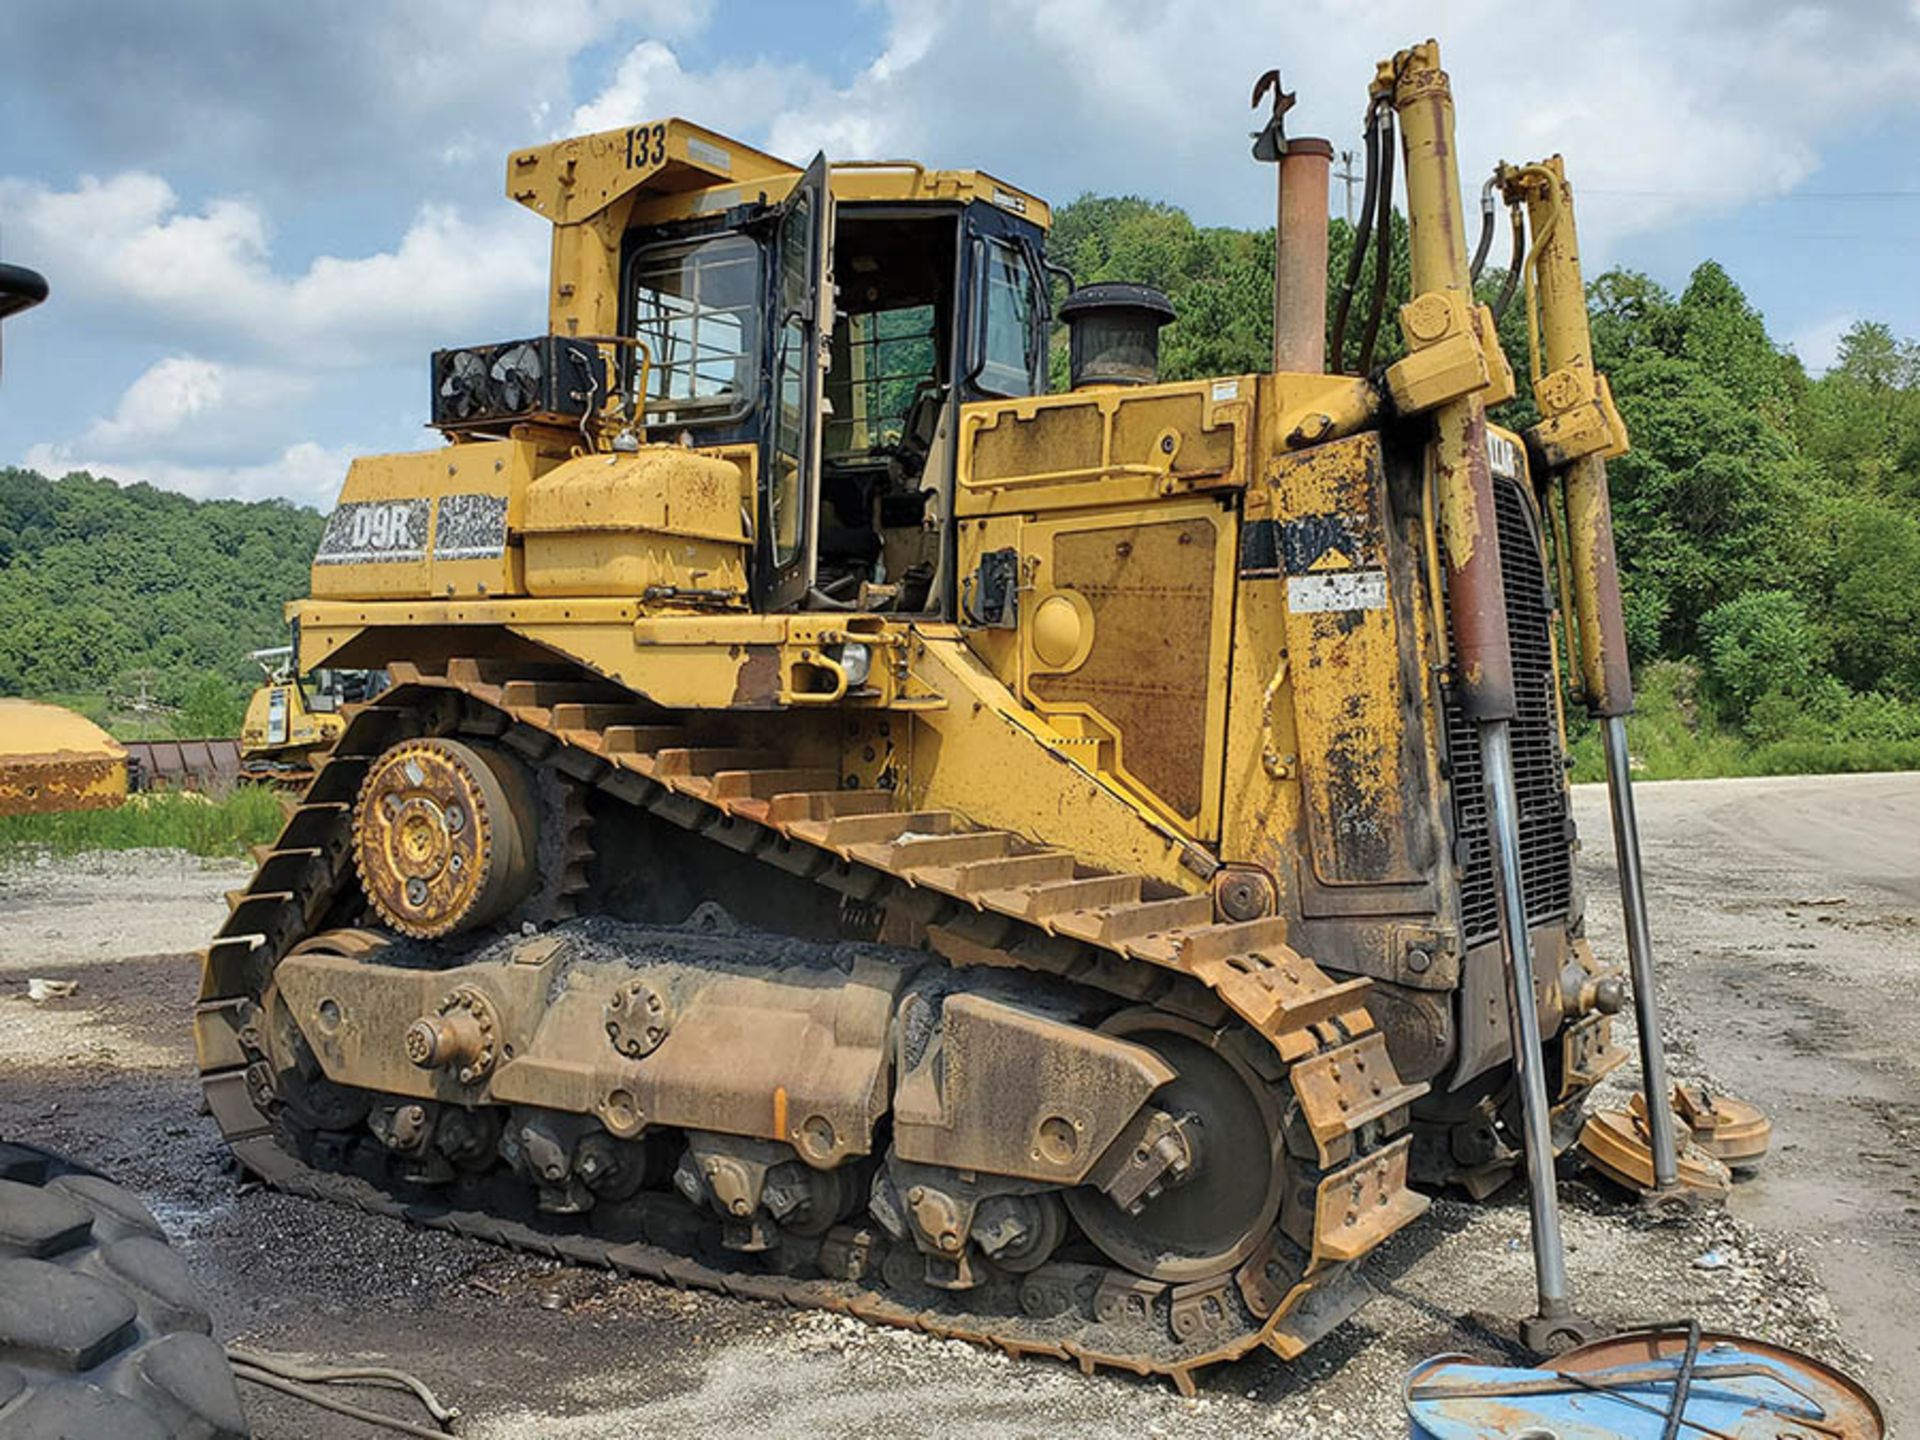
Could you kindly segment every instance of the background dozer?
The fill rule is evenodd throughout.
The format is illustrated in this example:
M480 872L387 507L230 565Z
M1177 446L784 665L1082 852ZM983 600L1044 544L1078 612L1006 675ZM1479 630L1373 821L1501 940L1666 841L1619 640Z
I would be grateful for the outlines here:
M1360 1260L1427 1206L1412 1182L1490 1187L1527 1158L1543 1227L1542 1324L1571 1325L1552 1229L1551 1166L1592 1086L1623 1058L1609 1028L1627 987L1583 939L1567 800L1556 595L1578 589L1578 655L1624 688L1602 471L1562 472L1623 448L1626 435L1586 354L1569 195L1555 165L1547 204L1575 289L1528 284L1554 352L1532 366L1542 425L1524 437L1486 423L1514 376L1470 284L1447 81L1431 42L1383 63L1368 100L1369 147L1385 176L1401 151L1414 269L1402 360L1360 375L1325 364L1326 145L1264 136L1282 178L1276 373L1160 383L1155 338L1171 307L1142 287L1090 286L1066 298L1073 388L1045 394L1052 306L1045 202L988 175L898 162L796 166L676 118L525 149L507 159L507 195L553 223L549 332L432 356L431 415L447 446L354 462L297 603L298 665L386 670L393 685L358 711L208 951L196 1028L208 1102L242 1163L272 1183L581 1262L1193 1383L1196 1370L1261 1346L1295 1356L1361 1303ZM1569 509L1587 546L1548 548Z
M318 762L338 740L345 727L344 707L365 701L379 690L379 677L362 672L321 669L304 678L296 669L291 645L253 651L251 657L261 668L265 680L250 696L239 739L239 773L243 779L286 786L303 785L312 779Z

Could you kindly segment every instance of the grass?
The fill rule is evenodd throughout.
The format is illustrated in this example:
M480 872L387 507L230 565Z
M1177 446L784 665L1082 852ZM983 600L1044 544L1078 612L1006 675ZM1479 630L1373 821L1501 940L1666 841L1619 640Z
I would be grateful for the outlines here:
M41 815L0 816L0 853L45 850L61 855L93 850L149 848L175 848L205 857L244 855L250 846L272 841L285 823L280 795L269 787L243 786L220 798L191 793L159 792L136 795L116 809Z
M1685 663L1657 662L1636 678L1636 707L1627 724L1629 748L1636 779L1655 780L1920 770L1920 739L1813 735L1758 741L1727 725L1699 695L1697 673ZM1570 706L1569 735L1575 782L1598 781L1606 778L1598 726Z

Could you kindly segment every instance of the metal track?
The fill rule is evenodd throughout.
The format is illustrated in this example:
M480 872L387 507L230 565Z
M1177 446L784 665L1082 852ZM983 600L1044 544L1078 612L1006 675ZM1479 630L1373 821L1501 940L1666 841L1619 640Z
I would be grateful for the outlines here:
M1208 896L1147 899L1141 877L1091 873L1068 851L973 827L952 811L901 812L891 791L837 789L835 773L783 768L779 755L701 741L699 727L726 723L721 714L667 724L620 689L584 677L546 678L538 668L455 659L435 674L396 664L393 688L359 712L208 950L195 1027L207 1100L240 1161L276 1187L550 1256L727 1294L852 1314L860 1319L1138 1374L1163 1374L1190 1394L1197 1371L1263 1345L1289 1359L1342 1321L1366 1296L1354 1262L1427 1208L1407 1184L1406 1109L1425 1087L1401 1083L1363 1003L1365 980L1337 982L1286 945L1283 921L1216 923ZM804 1278L752 1269L752 1257L712 1265L655 1241L687 1238L669 1215L644 1239L586 1234L578 1220L537 1216L504 1191L466 1207L444 1193L395 1185L374 1142L337 1139L302 1157L286 1149L253 1006L281 956L314 931L361 921L350 855L350 806L369 763L394 741L433 730L488 734L534 761L756 858L866 900L932 896L928 945L955 964L988 963L1032 970L1150 1004L1161 1001L1237 1017L1272 1050L1265 1065L1300 1104L1291 1164L1310 1181L1274 1231L1246 1262L1209 1280L1173 1287L1102 1266L1050 1264L998 1287L1007 1314L967 1313L985 1297L930 1289L885 1258L885 1235L843 1225L825 1236L820 1268L848 1279Z

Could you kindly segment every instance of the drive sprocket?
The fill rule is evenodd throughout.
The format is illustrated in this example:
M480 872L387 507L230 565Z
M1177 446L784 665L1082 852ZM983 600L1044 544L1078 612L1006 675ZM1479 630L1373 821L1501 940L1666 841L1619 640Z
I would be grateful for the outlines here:
M535 883L540 821L533 784L520 762L500 751L442 737L413 740L393 747L369 767L353 812L353 858L368 901L388 927L413 938L436 938L479 927L507 912L526 895Z

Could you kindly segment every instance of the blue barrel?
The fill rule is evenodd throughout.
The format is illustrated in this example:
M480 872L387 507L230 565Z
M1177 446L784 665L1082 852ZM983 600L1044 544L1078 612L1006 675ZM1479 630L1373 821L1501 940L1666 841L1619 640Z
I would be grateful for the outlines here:
M1639 1331L1601 1341L1535 1368L1491 1367L1460 1356L1441 1356L1422 1362L1408 1375L1405 1396L1413 1440L1661 1440L1668 1430L1683 1369L1687 1372L1681 1436L1722 1435L1731 1440L1884 1440L1884 1423L1877 1405L1859 1384L1811 1358L1762 1342L1724 1335L1701 1335L1690 1351L1685 1331Z

